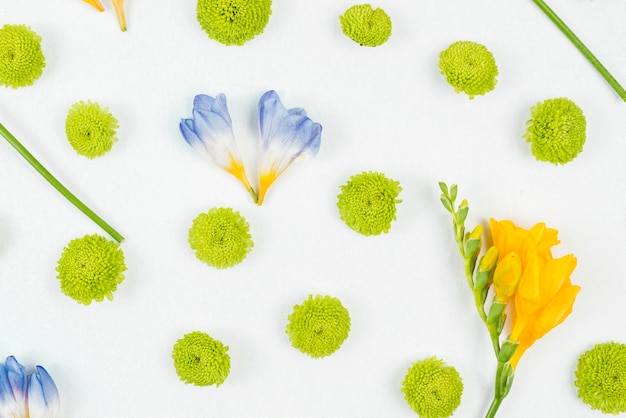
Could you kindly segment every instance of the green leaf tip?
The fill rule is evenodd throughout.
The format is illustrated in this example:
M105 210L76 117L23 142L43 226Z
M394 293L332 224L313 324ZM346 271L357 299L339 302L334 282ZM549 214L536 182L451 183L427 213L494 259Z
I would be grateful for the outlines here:
M194 219L188 234L188 241L197 258L203 262L218 269L226 269L242 262L254 246L247 221L240 213L230 208L212 208L206 213L201 213Z
M23 25L13 25L5 24L0 30L0 84L15 89L22 87L31 85L42 75L45 64L45 58L42 51L41 44L42 38L32 30L29 26Z
M422 418L446 418L451 416L460 404L464 387L461 377L455 368L447 365L441 360L433 356L424 360L415 362L408 370L402 383L401 391L410 407Z
M126 269L124 255L119 244L98 235L94 234L71 240L63 251L57 265L58 279L60 281L61 291L81 304L90 305L92 301L100 302L105 298L113 300L113 293L124 279L123 273Z
M598 410L605 414L618 414L626 412L626 345L615 342L609 342L596 345L579 357L575 377L575 385L578 389L578 396L584 403L589 405L591 409Z
M527 121L527 130L523 136L531 145L531 151L537 160L549 162L556 165L565 164L571 161L582 151L586 138L586 119L581 109L574 102L567 98L556 98L535 104L531 109L531 120Z
M342 30L345 35L362 46L376 47L383 44L390 38L392 29L392 23L390 18L385 11L379 8L375 9L369 4L363 4L361 5L355 5L347 9L339 18Z
M72 147L77 153L90 159L102 156L112 149L113 144L117 141L116 130L119 127L117 119L110 113L106 107L101 107L99 103L85 102L81 101L72 105L69 110L66 118L65 127L66 135L69 142Z
M382 173L369 171L351 176L347 183L340 187L341 192L338 196L337 206L342 220L353 230L365 236L378 235L389 231L392 221L396 220L396 204L403 202L397 198L402 189L397 181L388 178Z
M227 378L230 372L231 359L227 352L229 347L205 333L200 331L195 331L185 335L175 343L172 352L172 357L175 369L181 381L198 386L206 386L213 385L220 386Z
M483 95L494 89L497 82L498 69L494 58L491 52L484 46L475 42L467 41L458 41L453 43L446 49L440 53L438 65L442 75L445 75L447 81L454 89L457 93L464 92L472 99L478 95Z
M351 320L348 310L344 307L339 299L330 296L310 295L302 304L294 306L293 311L289 316L286 331L293 347L313 358L319 358L331 355L339 349L348 336L351 325Z
M196 10L197 21L209 37L225 45L241 45L262 33L268 23L271 12L271 0L198 0Z

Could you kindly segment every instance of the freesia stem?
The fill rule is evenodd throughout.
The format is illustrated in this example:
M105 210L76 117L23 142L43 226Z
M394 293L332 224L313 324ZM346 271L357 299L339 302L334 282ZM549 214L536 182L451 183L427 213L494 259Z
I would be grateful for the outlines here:
M499 361L496 374L495 385L495 392L494 397L485 418L494 418L498 410L506 395L502 393L502 381L501 383L504 367L504 363Z
M73 204L98 225L120 244L125 238L120 234L94 212L83 203L54 177L7 129L0 123L0 133L22 156L29 163L56 189Z
M501 404L504 399L503 397L494 397L494 398L486 415L485 418L494 418Z
M562 32L587 59L605 79L622 99L622 100L626 101L626 91L606 68L602 64L595 56L572 31L556 14L543 0L532 0L546 15Z

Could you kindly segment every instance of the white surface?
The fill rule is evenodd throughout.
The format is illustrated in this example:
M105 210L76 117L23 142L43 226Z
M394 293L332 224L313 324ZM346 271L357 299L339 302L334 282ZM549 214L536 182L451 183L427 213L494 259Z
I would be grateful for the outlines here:
M512 391L501 408L499 417L600 417L577 399L572 379L578 356L597 342L626 341L624 261L626 218L624 184L626 105L531 1L445 0L379 0L372 5L385 9L394 23L391 40L379 48L360 47L342 34L337 19L354 1L274 0L272 16L264 33L242 47L226 47L207 38L195 20L195 1L129 0L126 7L129 32L120 33L110 1L104 14L77 0L1 1L0 23L26 23L42 36L47 65L43 75L31 88L0 89L0 120L69 188L126 237L123 247L129 269L113 300L82 307L60 292L55 269L61 250L73 238L102 231L65 200L2 140L0 145L0 358L14 354L24 365L44 364L60 388L64 418L154 417L414 417L399 390L404 373L414 361L435 355L457 368L466 386L456 417L483 417L492 396L495 363L486 331L476 315L450 228L450 218L439 202L437 181L456 182L470 205L469 225L507 218L526 228L541 220L560 231L559 255L574 252L579 262L571 281L582 286L571 317L528 350L519 366ZM256 141L256 105L263 91L275 89L287 107L302 107L324 127L321 151L315 159L291 167L272 187L263 206L258 208L235 178L206 163L187 146L177 129L180 118L191 116L193 95L226 93L238 141ZM588 138L582 155L561 168L535 161L522 137L532 104L563 95L577 102L588 119ZM352 175L365 170L379 170L402 184L397 219L387 236L363 237L345 227L335 207L339 187ZM341 349L329 358L312 360L291 347L284 332L288 313L310 293L338 296L352 314L352 331ZM622 83L626 83L625 27L626 3L622 0L552 0L548 1ZM215 206L233 207L248 219L256 246L245 261L234 268L219 272L196 260L185 239L193 217ZM454 92L437 70L438 53L456 40L480 41L494 53L500 72L495 91L471 101ZM174 341L189 331L202 330L230 346L232 374L220 388L185 385L177 379L170 356ZM91 161L74 153L64 136L66 110L78 100L100 101L120 120L119 141L107 156Z

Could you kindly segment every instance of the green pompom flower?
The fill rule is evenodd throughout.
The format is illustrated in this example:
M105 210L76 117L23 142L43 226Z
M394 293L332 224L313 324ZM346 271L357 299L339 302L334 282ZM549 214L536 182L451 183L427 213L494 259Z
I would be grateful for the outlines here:
M243 261L254 245L249 232L249 226L245 218L237 212L230 208L211 208L208 213L202 213L194 219L188 235L188 241L198 259L211 266L220 269L231 267Z
M578 361L575 384L578 389L578 397L585 403L591 406L591 409L597 409L606 414L618 414L626 412L626 345L615 342L596 344L592 349L581 355Z
M295 305L293 311L289 316L286 331L293 347L314 358L326 357L338 350L348 336L350 330L351 322L348 310L344 307L339 299L328 296L317 295L314 297L310 295L301 305Z
M582 111L574 102L567 98L556 98L535 104L531 109L531 120L527 121L527 130L523 136L531 145L531 151L537 160L550 162L556 165L569 163L582 151L586 138L586 119Z
M81 102L72 105L69 110L66 118L65 127L66 135L70 144L78 154L82 155L91 159L104 155L109 151L117 140L116 135L116 129L119 128L117 119L110 113L106 107L102 108L98 103L86 102Z
M113 300L113 293L124 279L123 273L126 269L124 256L119 244L98 235L94 234L71 240L64 249L58 262L57 270L62 292L82 304L88 305L94 300L99 302L105 298Z
M0 85L15 88L29 86L42 75L43 69L45 66L45 58L42 51L41 44L41 37L25 25L13 25L5 24L0 30Z
M452 44L446 49L440 53L438 64L442 74L446 76L447 81L454 89L457 93L464 92L472 99L477 95L482 95L494 89L497 82L496 78L498 71L495 60L491 52L484 45L469 41L457 41Z
M271 0L198 0L196 14L199 24L209 37L225 45L242 45L249 40L262 33L269 20L271 12Z
M373 47L381 45L387 41L391 35L392 25L390 17L381 8L373 9L370 4L363 4L361 5L355 5L346 10L343 16L339 17L343 33L350 38L361 45Z
M187 384L193 384L197 386L203 386L214 385L219 386L225 381L229 374L230 370L230 357L228 353L228 347L221 342L212 338L206 333L198 331L194 331L185 335L177 341L173 348L172 355L176 371L181 380Z
M391 222L396 219L396 204L401 202L397 197L402 189L398 182L387 178L381 173L369 171L352 176L346 184L340 187L341 192L338 196L337 204L341 219L353 230L363 235L378 235L383 232L387 233L391 226Z
M454 367L445 365L443 361L433 356L422 361L415 362L409 369L402 383L402 391L408 404L421 418L443 418L450 417L460 404L463 390L462 378Z

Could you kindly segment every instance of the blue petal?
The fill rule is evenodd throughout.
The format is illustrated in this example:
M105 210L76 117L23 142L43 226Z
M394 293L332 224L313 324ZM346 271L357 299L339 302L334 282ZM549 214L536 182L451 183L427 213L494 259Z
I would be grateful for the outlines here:
M322 128L320 124L314 122L306 116L304 109L298 108L287 110L282 104L279 97L275 91L271 90L263 95L259 102L259 125L263 152L269 154L268 158L281 161L269 162L265 157L262 170L267 170L271 166L279 173L283 170L295 159L302 156L311 157L318 153L321 142L321 134Z
M6 360L4 364L0 364L0 417L11 416L15 415L20 416L25 415L25 402L27 383L27 378L24 367L16 360L14 356L9 356Z
M277 94L273 89L267 92L260 98L258 107L259 117L259 126L262 140L271 135L271 133L277 129L276 125L289 114L285 107L282 104Z
M305 153L309 154L313 156L318 152L321 141L321 125L313 122L310 118L297 115L289 115L278 124L276 131L272 133L272 138L264 146L264 150L270 146L283 148L285 151L290 150L292 160Z
M192 146L196 143L201 142L195 131L194 123L192 119L182 119L179 126L181 133L188 144Z
M227 142L229 143L233 141L233 135L232 126L227 120L223 118L221 114L204 110L194 109L193 113L193 117L195 132L203 143L214 141Z
M234 138L231 119L228 110L225 94L219 94L214 98L207 95L198 95L194 98L193 119L183 119L179 126L181 132L185 140L198 152L223 169L238 176L240 171L241 157Z
M11 356L6 359L5 364L8 379L13 391L14 397L23 396L26 392L27 380L27 376L25 371L25 367L20 364L15 358L14 356Z
M207 111L219 115L228 125L232 127L232 121L228 110L226 97L222 92L214 98L210 96L201 94L202 95L197 95L194 99L194 110Z
M60 408L60 401L57 388L53 380L46 370L40 366L36 366L36 372L31 375L28 387L28 401L30 418L52 418L58 415Z

